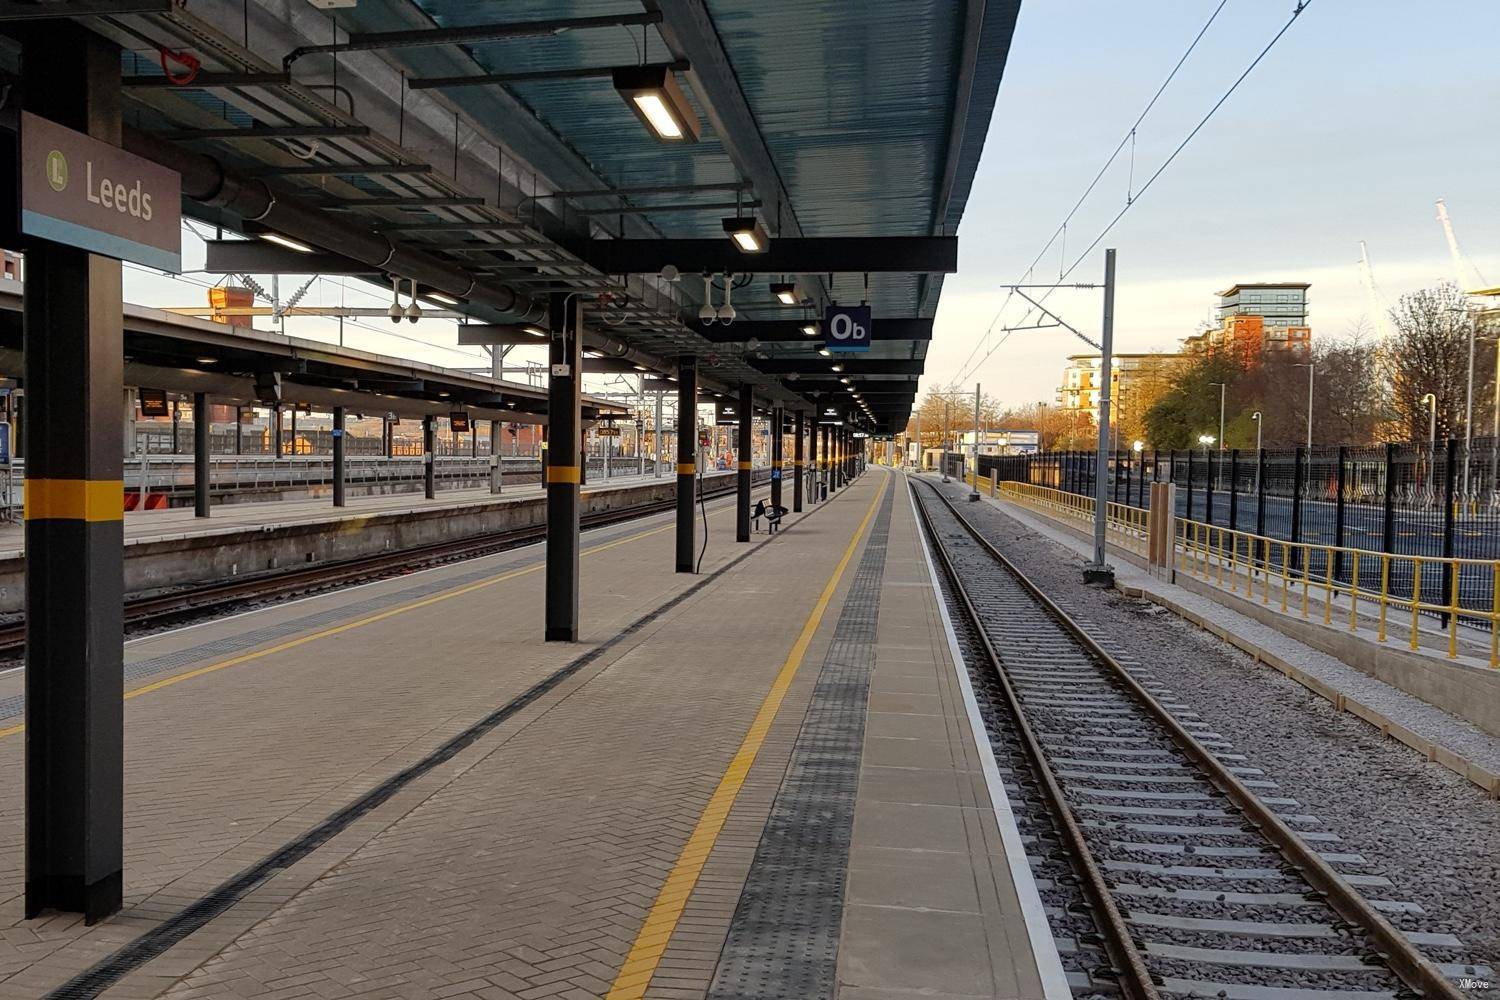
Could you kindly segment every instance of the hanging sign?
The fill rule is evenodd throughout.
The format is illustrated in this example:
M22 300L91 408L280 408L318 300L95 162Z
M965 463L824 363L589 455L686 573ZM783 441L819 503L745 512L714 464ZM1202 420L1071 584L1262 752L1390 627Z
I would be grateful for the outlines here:
M181 202L180 175L155 163L36 115L21 111L18 173L20 192L20 230L23 234L175 273L181 272Z
M159 389L139 388L138 393L142 415L148 417L165 417L170 415L166 390Z
M449 416L450 426L451 430L455 433L466 433L470 431L471 427L470 418L468 413L464 411L452 411Z
M621 437L621 430L617 427L605 425L596 428L595 432L598 437Z
M871 307L867 306L851 306L829 305L825 311L823 328L825 332L824 347L831 352L868 352L872 333Z

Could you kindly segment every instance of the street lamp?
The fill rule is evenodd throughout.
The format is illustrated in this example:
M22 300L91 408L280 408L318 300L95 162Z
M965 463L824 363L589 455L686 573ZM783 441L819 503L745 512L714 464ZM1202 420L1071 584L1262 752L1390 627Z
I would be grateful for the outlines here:
M1140 454L1144 448L1144 442L1138 439L1133 442L1132 449L1136 454Z
M1260 454L1262 447L1263 416L1261 411L1257 410L1252 413L1252 419L1256 424L1257 431L1256 442L1256 451L1257 455L1255 481L1255 491L1259 496L1260 486Z
M1437 398L1434 394L1429 392L1421 397L1420 404L1429 408L1429 469L1435 465L1435 445L1436 411Z
M1204 447L1205 455L1207 457L1208 448L1214 444L1216 439L1213 435L1203 434L1198 437L1198 443Z
M1314 363L1297 363L1293 367L1306 367L1309 373L1308 384L1306 446L1310 450L1312 446L1313 394Z

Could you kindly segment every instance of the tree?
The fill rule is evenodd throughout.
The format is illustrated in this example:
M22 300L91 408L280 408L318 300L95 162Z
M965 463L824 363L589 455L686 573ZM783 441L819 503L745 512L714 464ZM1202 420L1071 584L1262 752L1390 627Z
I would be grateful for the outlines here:
M1465 297L1455 285L1447 282L1403 295L1389 313L1393 331L1383 351L1383 366L1390 390L1389 403L1400 431L1410 440L1427 440L1429 429L1428 407L1420 401L1428 393L1435 395L1438 438L1462 434L1467 392L1470 332L1476 336L1474 368L1474 396L1476 416L1489 409L1481 402L1492 397L1495 348L1494 330L1488 330L1482 339L1474 329L1474 319L1466 308Z

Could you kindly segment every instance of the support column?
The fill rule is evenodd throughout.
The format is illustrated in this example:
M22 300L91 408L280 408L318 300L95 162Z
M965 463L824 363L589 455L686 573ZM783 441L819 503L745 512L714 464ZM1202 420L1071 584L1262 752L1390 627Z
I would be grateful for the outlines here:
M809 438L810 452L809 464L811 502L815 504L818 500L818 495L820 479L820 460L819 441L820 429L818 421L820 415L815 407L812 418Z
M492 420L490 438L490 493L497 495L502 492L503 475L501 467L501 456L498 443L503 430L502 424L496 420Z
M738 402L737 471L736 542L749 542L751 533L751 481L753 436L752 432L753 414L753 391L751 385L741 385Z
M549 336L548 433L545 475L547 499L545 641L577 641L579 621L579 584L581 453L581 380L582 305L580 297L554 292L549 299Z
M793 512L799 512L803 511L804 487L804 414L800 409L795 412L794 417L793 494Z
M333 421L332 439L333 459L333 506L338 507L346 507L346 466L345 459L346 451L345 430L346 420L344 406L335 406L332 413Z
M782 485L784 472L783 465L784 435L783 436L784 410L780 405L774 405L771 410L770 425L771 461L772 470L771 493L771 507L778 509L783 506L783 492Z
M193 395L194 443L194 497L195 517L208 517L210 513L210 502L211 469L209 457L210 444L209 427L209 410L206 393L198 392Z
M26 399L25 582L27 607L25 657L25 918L49 909L83 913L90 924L119 910L122 902L123 756L123 502L122 415L123 369L121 263L74 248L40 242L26 248L26 292L23 298L23 341ZM22 82L27 110L111 144L120 143L120 54L117 46L71 22L51 21L17 34L22 38Z
M238 456L242 454L243 448L243 437L242 433L243 415L243 407L238 405L235 408L235 417L234 454Z
M822 458L820 462L820 471L823 485L826 489L825 496L831 496L835 489L833 470L833 427L824 426L822 430Z
M284 448L282 436L283 424L283 412L281 404L277 402L273 409L273 456L278 459L282 458L284 454Z
M435 443L434 420L433 416L429 414L423 417L422 431L424 474L424 494L427 499L435 499Z
M676 572L695 572L696 534L694 511L694 490L697 467L696 447L697 441L696 413L697 409L697 369L695 355L681 355L678 364L677 386L678 390L676 444Z

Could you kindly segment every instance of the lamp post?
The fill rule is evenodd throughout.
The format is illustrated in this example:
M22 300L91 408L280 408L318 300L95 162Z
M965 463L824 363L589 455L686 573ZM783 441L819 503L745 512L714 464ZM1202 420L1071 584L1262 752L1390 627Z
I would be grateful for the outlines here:
M1421 396L1420 403L1429 409L1429 470L1435 466L1435 445L1436 411L1437 396L1430 392Z
M1219 429L1218 440L1220 453L1224 450L1225 403L1227 385L1223 382L1211 382L1210 385L1215 385L1220 388ZM1222 489L1222 455L1221 453L1218 468L1219 489Z
M1312 446L1313 438L1312 428L1313 424L1313 393L1314 363L1297 363L1293 367L1306 367L1309 373L1308 381L1306 435L1306 446L1310 450Z
M1256 439L1256 450L1257 456L1255 482L1255 491L1259 496L1260 484L1260 468L1261 464L1259 457L1262 447L1263 416L1261 411L1257 410L1252 413L1252 420L1255 422L1257 434Z

